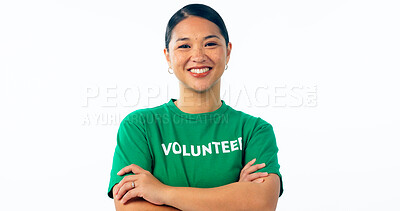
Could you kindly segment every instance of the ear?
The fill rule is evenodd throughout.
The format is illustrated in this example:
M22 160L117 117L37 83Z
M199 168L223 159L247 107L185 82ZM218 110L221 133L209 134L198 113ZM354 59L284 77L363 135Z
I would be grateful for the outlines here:
M227 48L226 64L228 64L229 61L232 48L232 46L231 42L229 42Z
M169 67L171 67L170 55L167 49L168 48L164 48L164 54L168 63Z

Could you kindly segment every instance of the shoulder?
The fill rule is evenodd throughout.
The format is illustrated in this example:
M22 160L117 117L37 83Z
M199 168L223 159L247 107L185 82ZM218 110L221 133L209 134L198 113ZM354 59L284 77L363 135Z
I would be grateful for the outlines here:
M232 115L237 118L241 120L240 121L243 125L251 128L258 129L266 127L271 127L272 129L272 125L261 117L259 116L249 114L242 111L231 108L230 111L231 109L230 115Z

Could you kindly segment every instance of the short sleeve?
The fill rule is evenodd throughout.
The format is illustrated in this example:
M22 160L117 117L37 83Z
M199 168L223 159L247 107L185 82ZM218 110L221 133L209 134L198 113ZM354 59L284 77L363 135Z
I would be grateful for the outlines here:
M118 176L117 173L123 168L131 164L135 164L141 167L146 170L151 172L152 166L152 156L151 156L144 126L136 121L132 121L132 118L128 115L121 123L118 130L117 139L117 143L113 157L113 161L108 190L108 196L113 199L112 189L115 185L121 181L125 175L123 176Z
M245 150L245 164L246 164L253 159L256 158L255 164L265 163L266 165L265 167L254 172L263 172L274 173L278 175L280 179L280 190L279 197L283 194L283 189L282 176L279 170L280 166L278 160L277 154L279 150L277 146L274 132L272 126L268 123L260 118L258 118L258 122L246 145Z

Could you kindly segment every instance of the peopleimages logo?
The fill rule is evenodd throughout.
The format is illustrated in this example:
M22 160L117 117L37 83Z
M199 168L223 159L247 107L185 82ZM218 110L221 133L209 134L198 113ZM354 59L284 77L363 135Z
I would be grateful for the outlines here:
M123 118L129 113L137 109L153 107L160 105L169 101L171 97L178 98L169 92L177 88L169 88L168 84L162 85L132 86L120 86L116 85L102 86L97 85L84 87L82 93L82 125L88 126L105 125L119 125ZM239 105L254 108L267 107L276 109L283 108L288 109L311 108L317 107L317 84L288 84L269 84L261 86L249 85L240 85L230 84L221 88L220 97L228 105L234 108ZM216 96L211 92L207 92L211 98ZM191 99L190 94L184 99Z

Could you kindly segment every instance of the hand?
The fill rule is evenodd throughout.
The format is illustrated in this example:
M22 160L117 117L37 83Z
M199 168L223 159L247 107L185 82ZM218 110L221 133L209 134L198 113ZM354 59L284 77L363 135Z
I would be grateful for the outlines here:
M163 184L148 171L144 170L139 165L132 164L127 166L120 170L117 174L121 176L132 171L135 175L126 176L114 187L115 195L117 200L121 200L122 203L125 203L129 200L136 197L141 197L147 201L156 205L164 205L163 198L166 194L168 186ZM134 182L134 187L132 186L132 182Z
M245 165L241 171L240 176L239 182L250 182L261 183L265 180L261 177L265 177L269 175L268 174L267 172L263 172L251 173L265 167L265 163L253 165L255 163L256 159L255 157L254 159L249 162Z

